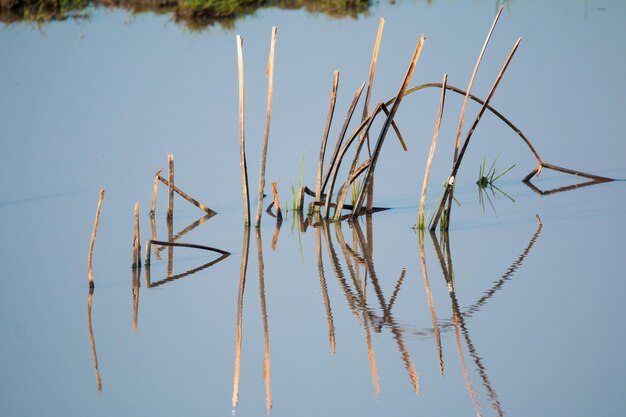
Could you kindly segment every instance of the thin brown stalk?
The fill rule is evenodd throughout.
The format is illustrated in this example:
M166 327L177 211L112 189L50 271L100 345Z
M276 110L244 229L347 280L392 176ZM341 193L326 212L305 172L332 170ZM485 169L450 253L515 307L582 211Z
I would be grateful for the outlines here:
M364 120L368 117L369 107L369 102L372 89L377 62L380 44L384 26L384 18L381 18L379 24L377 35L375 42L371 61L365 102L362 116L362 120ZM373 203L373 191L374 185L373 179L368 190L367 210L371 211ZM366 138L369 150L369 134L365 131L363 135ZM393 121L392 122L393 126L397 133L399 132Z
M176 186L172 186L173 191L175 192L195 206L199 208L204 211L210 215L218 214L216 212L205 205L199 202L177 187ZM169 187L170 182L161 176L158 176L158 180L162 182L165 185Z
M334 73L329 108L322 140L318 164L318 169L316 186L315 201L317 202L321 202L322 194L322 178L323 164L326 146L329 132L333 117L336 100L339 78L339 71L335 69ZM315 210L319 212L319 206L316 206Z
M168 201L167 218L169 219L173 218L174 204L173 198L174 196L174 158L172 154L168 154L167 159L168 157Z
M352 217L357 216L362 206L365 194L365 191L369 189L369 186L372 181L377 161L379 155L386 135L393 119L398 109L411 78L420 55L425 37L421 35L418 42L405 77L402 83L399 91L393 104L389 114L386 119L381 130L371 158L371 162L364 180L364 182L352 212Z
M88 327L91 347L92 351L94 367L98 392L102 392L102 382L99 370L98 363L95 340L93 334L92 321L92 301L94 289L93 287L90 287L88 297L88 304L87 308L88 316Z
M276 216L278 221L282 221L283 216L282 215L282 211L280 205L279 197L277 187L277 181L271 184L272 186L273 199L274 205L276 209Z
M250 224L250 215L249 198L248 181L245 148L244 114L244 78L243 55L243 40L241 36L237 34L236 38L238 62L238 78L239 100L239 129L240 135L239 139L240 149L240 168L242 185L242 189L244 209L244 225L247 226Z
M561 167L554 165L548 163L542 162L540 169L532 172L532 175L527 176L523 181L528 182L535 174L539 176L539 171L543 168L545 168L569 174L575 176L580 176L596 181L603 182L607 182L614 181L614 179L606 177L590 174L580 171L570 169Z
M344 122L341 129L328 165L328 168L324 176L322 183L321 194L323 195L325 191L331 172L335 164L338 154L347 131L347 129L357 105L359 99L362 93L365 83L362 83L356 92L351 103L344 119Z
M430 171L436 147L444 108L446 88L448 75L444 74L442 82L442 86L440 99L437 118L428 157L424 176L421 196L419 205L418 226L421 229L425 227L424 208L425 208L426 196Z
M133 250L133 255L132 268L139 268L141 265L140 249L141 251L140 242L139 214L139 204L140 203L136 202L134 208L134 227Z
M144 266L149 267L151 263L151 245L154 240L147 240L146 243L145 249Z
M338 172L334 169L337 162L337 158L349 124L365 84L363 83L357 91L350 106L333 152L322 186L322 190L321 194L324 194L325 189L332 172ZM328 219L329 215L329 205L332 198L332 191L329 186L329 189L327 193L324 218Z
M240 371L241 357L242 337L243 303L247 270L250 238L250 230L248 227L244 227L244 232L242 256L240 271L240 276L238 293L237 316L236 341L235 367L233 381L232 411L234 416L238 402L239 396L239 387Z
M434 230L439 221L444 205L447 201L448 197L452 190L456 177L459 168L472 136L481 118L485 111L497 88L507 68L521 41L521 38L518 38L493 84L487 97L484 102L471 127L455 162L439 206L432 223L431 222L430 230ZM450 226L447 223L446 228Z
M494 19L477 60L467 88L461 111L455 140L454 161L456 161L458 154L458 149L460 145L460 140L464 119L465 112L469 98L470 93L478 70L483 57L496 25L503 10L503 6L501 6Z
M105 192L104 188L100 190L99 196L99 200L98 204L93 228L89 247L88 258L88 280L90 288L94 288L94 284L92 268L93 250L95 242L98 226L100 215L101 207Z
M397 125L394 120L392 120L391 125L392 128L396 134L397 137L404 151L407 152L408 148ZM390 113L388 107L383 103L381 106L381 109L388 117Z
M161 173L163 169L159 169L155 174L155 177L153 187L153 188L150 213L149 213L152 218L155 214L156 205L157 199L158 186L160 173Z
M156 222L154 216L150 216L151 231L152 235L152 240L156 240L158 239L157 235ZM160 254L160 250L155 246L155 255L157 259L161 259Z
M385 21L382 17L379 22L379 26L373 50L369 73L368 82L366 92L365 101L362 116L362 122L369 116L369 105L371 93L373 87L373 83L376 69L379 50L381 40Z
M270 122L272 106L274 69L274 59L276 39L277 28L272 26L270 50L266 74L268 78L268 93L267 100L266 119L263 143L261 157L261 163L259 181L259 186L257 207L256 220L256 228L260 227L261 221L263 198L265 183L265 178L266 160L270 127Z
M336 162L333 167L332 175L330 177L330 181L327 193L332 194L337 175L342 161L345 154L353 142L361 132L367 133L371 127L372 124L381 107L382 103L379 102L376 106L371 116L365 119L347 140L337 157ZM337 197L337 208L335 212L335 221L339 217L351 182L349 181L358 165L358 157L361 149L366 139L364 135L361 135L357 145L357 147L350 170L348 174L348 179L345 184L341 187Z
M537 160L540 165L542 162L541 158L529 139L524 134L524 133L502 114L494 108L487 104L487 110L488 110L502 121L514 131L524 142L526 144ZM405 92L405 96L409 95L426 88L442 88L442 83L426 83L413 87ZM446 89L461 95L466 95L465 91L448 83ZM481 99L469 93L469 98L482 106L485 102ZM388 106L394 102L395 98L393 98L384 103Z

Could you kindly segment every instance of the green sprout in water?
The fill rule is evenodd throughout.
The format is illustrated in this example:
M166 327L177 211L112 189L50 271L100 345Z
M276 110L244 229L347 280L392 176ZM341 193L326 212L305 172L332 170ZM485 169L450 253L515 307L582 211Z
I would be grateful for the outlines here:
M514 164L504 171L502 172L498 172L495 167L498 157L496 157L489 170L485 171L486 165L486 161L484 158L480 168L479 173L479 177L476 183L479 187L484 188L489 186L493 186L495 182L507 173L517 165Z
M515 163L507 169L499 173L495 167L497 156L488 171L485 171L486 165L486 161L484 160L480 167L479 173L479 177L476 183L478 185L479 197L479 201L484 213L485 209L485 201L487 201L491 207L495 215L497 215L492 199L496 197L497 193L501 194L513 202L515 202L515 200L495 185L495 182L515 167ZM491 191L491 197L489 194Z
M290 211L296 212L300 209L299 205L301 200L303 191L302 188L302 183L304 168L305 156L304 154L301 163L298 182L297 186L294 186L293 181L291 184L291 189L292 197L289 205L287 205L287 210Z

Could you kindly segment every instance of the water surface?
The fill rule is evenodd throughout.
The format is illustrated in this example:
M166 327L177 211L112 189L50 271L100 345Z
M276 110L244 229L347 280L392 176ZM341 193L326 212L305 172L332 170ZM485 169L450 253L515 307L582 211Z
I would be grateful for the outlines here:
M267 171L268 182L279 180L281 200L288 200L304 155L304 182L312 188L334 69L341 72L336 118L330 137L335 138L353 93L366 78L380 16L386 20L372 100L389 100L397 91L420 33L428 37L411 85L438 81L448 72L450 83L464 88L496 9L495 1L375 4L366 15L344 21L302 11L265 10L236 22L232 31L216 27L194 33L167 17L97 9L90 20L4 27L0 39L3 62L0 105L1 249L1 415L262 415L369 416L392 415L523 415L614 416L626 407L623 317L625 212L624 182L612 182L541 196L520 181L537 163L517 136L498 120L486 114L476 132L458 178L452 225L447 236L415 233L420 186L435 120L439 91L432 89L406 97L396 118L410 150L406 154L394 139L386 142L377 170L375 204L394 208L353 224L310 224L306 230L288 216L277 233L274 220L265 214L261 229L246 235L242 222L238 151L235 33L245 39L247 148L251 188L255 195L265 111L265 71L271 26L278 26L274 103ZM614 178L626 178L621 121L626 95L623 79L626 7L620 2L555 2L546 5L508 1L472 91L484 97L518 35L524 39L491 103L526 133L546 162ZM179 241L217 247L232 255L198 272L168 282L167 249L151 261L149 288L143 267L138 282L130 267L134 202L140 202L142 241L153 236L148 215L154 171L166 167L168 151L176 156L176 185L219 213L180 237ZM453 138L462 97L450 94L431 175L427 211L432 212L450 168ZM498 184L514 201L498 193L490 205L481 206L475 183L480 163L496 159L500 169L517 164ZM95 292L89 298L86 260L99 188L107 188L94 255ZM183 274L218 258L205 251L175 248L171 275ZM177 198L172 232L174 236L203 216L202 211ZM533 183L545 191L581 182L573 177L546 171ZM155 221L157 237L167 239L166 188L160 189ZM479 109L473 104L468 111L468 122ZM245 283L240 274L247 254Z

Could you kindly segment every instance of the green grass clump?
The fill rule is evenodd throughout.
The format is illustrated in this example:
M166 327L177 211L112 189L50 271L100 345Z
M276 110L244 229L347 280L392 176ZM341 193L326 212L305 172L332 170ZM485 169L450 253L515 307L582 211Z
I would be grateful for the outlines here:
M304 169L305 155L303 155L301 163L298 181L297 186L295 186L292 180L291 187L291 194L292 194L290 202L286 206L287 211L296 211L300 209L299 204L302 197L303 189L302 185L303 175Z
M485 158L480 166L478 179L476 183L479 187L484 188L494 185L494 182L498 180L516 166L515 163L507 169L502 172L498 172L495 167L498 157L496 157L490 168L486 171L486 162Z

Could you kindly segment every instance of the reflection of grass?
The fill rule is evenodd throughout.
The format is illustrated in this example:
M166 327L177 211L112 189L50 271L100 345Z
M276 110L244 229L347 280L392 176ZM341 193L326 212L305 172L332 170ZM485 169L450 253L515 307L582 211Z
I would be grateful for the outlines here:
M235 18L251 14L261 8L275 7L285 9L304 9L313 13L322 13L332 17L355 17L360 13L366 12L370 4L370 0L0 0L0 21L5 23L24 22L32 22L43 23L50 21L66 20L72 18L85 18L89 16L88 9L95 6L116 7L128 10L133 13L152 12L160 14L165 13L172 13L177 22L181 22L191 29L201 29L216 23L228 28L231 27Z
M478 189L479 193L479 202L482 208L483 215L485 211L485 201L487 201L491 207L493 211L497 218L497 212L493 203L493 201L497 196L499 194L505 197L514 203L515 203L515 200L505 192L496 186L492 184L483 187L479 185Z

